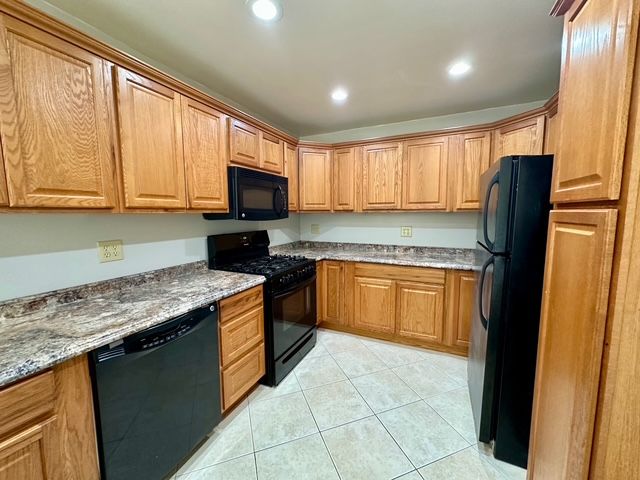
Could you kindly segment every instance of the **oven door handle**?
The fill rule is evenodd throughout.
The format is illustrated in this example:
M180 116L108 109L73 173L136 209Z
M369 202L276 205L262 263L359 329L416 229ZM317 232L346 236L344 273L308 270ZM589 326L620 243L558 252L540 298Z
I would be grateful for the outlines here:
M274 296L275 299L280 298L289 294L295 291L306 287L312 283L316 281L316 279L317 275L315 274L310 278L304 282L300 284L297 284L292 287L280 292L276 292Z

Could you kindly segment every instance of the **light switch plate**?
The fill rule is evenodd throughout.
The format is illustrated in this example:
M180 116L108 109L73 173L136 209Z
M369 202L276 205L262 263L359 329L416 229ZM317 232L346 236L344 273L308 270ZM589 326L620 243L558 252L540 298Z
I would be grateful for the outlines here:
M319 234L320 232L320 225L318 224L311 224L310 230L312 234Z
M98 241L98 254L100 263L110 262L115 261L124 260L123 249L123 245L122 240L112 240L108 241Z
M405 226L401 227L401 237L412 237L412 227L410 226Z

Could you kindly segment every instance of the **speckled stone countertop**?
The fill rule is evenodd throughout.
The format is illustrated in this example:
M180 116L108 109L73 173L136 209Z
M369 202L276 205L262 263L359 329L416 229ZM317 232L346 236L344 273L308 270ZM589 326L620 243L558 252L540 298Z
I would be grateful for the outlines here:
M317 260L331 260L376 263L406 266L411 266L463 270L476 270L475 250L470 249L397 246L393 245L359 244L323 242L313 242L301 241L270 248L270 253L275 254L279 253L283 254L300 255Z
M0 303L0 387L97 348L200 307L263 283L265 279L261 276L208 270L205 261L91 284L8 301Z

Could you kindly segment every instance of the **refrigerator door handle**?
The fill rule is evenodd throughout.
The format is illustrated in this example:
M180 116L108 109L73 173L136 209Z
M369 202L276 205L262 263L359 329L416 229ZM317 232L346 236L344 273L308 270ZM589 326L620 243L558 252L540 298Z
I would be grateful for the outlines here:
M483 212L483 235L487 246L490 251L494 251L494 243L490 241L487 230L488 222L488 214L489 202L492 190L495 185L499 184L499 170L494 176L489 183L486 191Z
M483 303L484 283L487 268L495 262L495 258L492 256L485 262L482 268L478 285L478 300L479 316L482 326L486 331L488 327L488 319L484 315Z

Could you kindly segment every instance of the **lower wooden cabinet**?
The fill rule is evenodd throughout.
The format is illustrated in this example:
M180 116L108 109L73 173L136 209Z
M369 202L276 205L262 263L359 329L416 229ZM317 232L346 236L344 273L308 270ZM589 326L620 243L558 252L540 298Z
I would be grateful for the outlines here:
M346 319L344 315L344 288L345 284L344 279L344 262L334 261L323 261L321 266L322 270L321 280L322 284L321 288L322 294L318 300L322 303L321 310L321 321L325 321L340 324L346 325Z
M446 286L448 299L446 324L447 330L445 337L448 345L454 348L459 348L465 351L469 348L471 324L475 306L475 299L477 283L477 277L474 272L464 271L447 271L447 282Z
M353 292L354 296L353 303L354 307L353 316L353 326L360 329L390 334L394 333L396 320L395 315L396 308L395 297L396 286L394 281L382 278L373 278L356 276L353 281Z
M261 285L224 299L220 303L220 333L219 337L223 411L230 408L256 385L258 381L265 373L264 317L263 308L263 288Z
M428 342L441 343L443 339L444 295L444 285L438 285L409 282L398 282L396 286L397 292L397 334L404 337L415 338Z
M51 479L88 480L99 480L99 472L91 384L86 356L81 356L59 365L48 371L0 390L0 480L24 479L29 480Z

